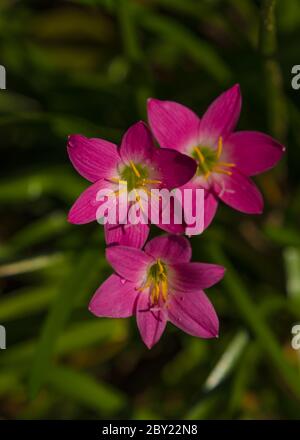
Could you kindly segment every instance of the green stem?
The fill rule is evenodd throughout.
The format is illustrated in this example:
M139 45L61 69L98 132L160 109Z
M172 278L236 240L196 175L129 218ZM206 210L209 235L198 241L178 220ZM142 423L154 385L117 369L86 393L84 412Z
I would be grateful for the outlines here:
M275 10L276 4L276 0L262 0L261 17L260 43L260 49L263 56L268 57L275 57L277 49L276 32Z
M148 67L147 60L145 59L138 35L137 28L137 22L138 22L135 3L131 0L118 0L117 5L118 5L117 9L125 55L131 70L131 79L135 86L135 95L137 108L140 118L144 119L146 118L145 105L146 100L152 93L152 80L150 71Z
M127 57L130 61L134 63L138 63L142 58L142 54L139 46L132 6L130 1L126 0L119 0L117 9L118 13L120 26L124 48Z

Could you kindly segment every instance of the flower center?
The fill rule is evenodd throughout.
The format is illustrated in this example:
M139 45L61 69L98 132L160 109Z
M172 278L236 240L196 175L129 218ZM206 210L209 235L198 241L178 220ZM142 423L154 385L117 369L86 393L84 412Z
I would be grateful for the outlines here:
M146 280L142 286L137 290L143 291L148 288L150 289L150 297L152 305L158 304L161 298L164 302L167 300L168 293L168 289L167 272L166 265L159 259L152 265L148 271Z
M147 167L144 166L140 164L135 164L134 162L130 161L130 165L125 166L121 173L120 172L121 181L126 181L127 183L128 191L142 187L144 182L146 181L149 174Z
M199 145L194 148L192 154L193 158L197 161L198 165L197 170L197 174L203 176L207 180L211 173L216 173L230 175L233 173L225 168L231 168L236 165L233 163L223 162L219 160L222 153L223 147L223 140L221 136L218 141L217 151L209 147Z
M147 186L152 184L157 185L162 183L162 181L155 179L148 179L149 171L147 167L141 164L130 161L129 164L124 167L120 173L120 178L110 178L109 180L120 185L127 185L127 188L122 189L114 192L115 197L119 195L127 190L128 192L135 191L136 196L136 200L140 205L141 210L143 211L143 209L140 196L137 189L142 188L149 196L151 193Z

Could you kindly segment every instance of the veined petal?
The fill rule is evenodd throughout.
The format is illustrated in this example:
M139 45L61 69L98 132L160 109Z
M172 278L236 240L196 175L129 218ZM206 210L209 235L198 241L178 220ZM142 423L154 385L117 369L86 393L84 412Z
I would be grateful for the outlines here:
M156 191L161 191L158 193L152 193L147 196L147 208L143 210L147 215L149 223L157 225L161 229L172 234L183 234L185 231L184 219L182 213L182 204L180 199L177 200L176 194L172 194L167 188L155 188ZM142 195L141 198L145 206L146 201Z
M199 290L194 292L182 293L175 292L171 297L167 309L169 321L182 330L193 336L204 338L211 338L218 337L219 329L219 323L218 318L213 306L203 291Z
M189 262L192 255L192 251L190 243L185 237L174 235L163 235L165 236L160 236L153 239L148 242L145 247L145 252L155 259L161 258L164 261L168 263L180 263Z
M160 222L160 223L156 225L163 231L167 232L171 234L184 234L185 232L185 227L184 223L180 224L175 224L172 219L172 213L171 215L171 222L168 224Z
M163 309L151 309L151 305L149 293L141 292L139 295L136 310L137 323L142 339L146 346L150 349L158 342L162 334L165 329L167 321L165 313Z
M170 285L173 289L179 292L185 292L196 291L210 287L217 283L223 278L225 271L224 267L215 264L191 262L192 263L181 263L173 264L168 266L168 277Z
M146 275L147 267L153 262L153 258L146 254L146 253L139 249L127 246L113 246L106 249L106 258L118 275L127 280L134 282L140 282Z
M104 225L106 245L121 245L133 247L138 248L142 248L147 240L150 230L149 225L140 223L135 225L130 224L120 225L112 225L108 224Z
M75 169L84 177L89 181L94 182L100 179L111 177L114 174L118 164L121 160L116 145L103 139L91 138L87 138L81 135L71 135L68 139L68 143L67 148L70 159Z
M157 170L159 175L162 182L162 186L170 190L181 186L188 182L195 174L197 167L196 161L188 156L180 153L176 151L167 149L157 149L154 154L152 159L152 163Z
M201 120L200 128L199 143L204 144L207 142L211 144L216 144L220 136L223 137L223 141L234 129L240 116L241 106L241 96L239 84L237 84L223 93L211 104Z
M122 139L120 150L120 154L123 161L127 163L131 161L135 163L144 163L150 160L156 148L155 148L152 135L149 129L144 122L140 121L133 125L127 130Z
M182 201L176 197L176 193L174 197L170 197L170 202L164 198L166 197L161 197L160 211L159 215L160 221L157 225L159 228L171 234L184 234L185 230L185 226L183 212Z
M235 170L234 169L231 176L223 176L219 178L219 180L214 183L214 189L220 199L229 206L239 211L249 214L261 214L263 210L263 198L257 186L247 177Z
M113 274L99 287L89 304L89 310L95 315L99 317L124 318L132 316L135 312L136 301L138 293L133 283L127 281L125 284L118 275Z
M249 131L241 131L233 133L229 136L224 147L224 150L226 147L226 153L230 159L230 161L234 163L240 171L248 176L259 174L273 167L281 158L285 150L285 147L271 137L261 132Z
M200 119L193 111L181 104L171 101L166 101L150 98L147 103L148 118L151 129L160 146L164 148L174 149L183 152L187 151L192 145L197 145L200 123Z
M97 211L103 201L97 200L97 196L100 190L107 191L109 195L112 191L112 185L108 182L104 180L99 180L87 188L79 197L75 202L71 208L68 215L68 222L75 224L83 224L91 222L96 220L97 215ZM110 208L113 210L116 204L116 199L112 196L110 204Z

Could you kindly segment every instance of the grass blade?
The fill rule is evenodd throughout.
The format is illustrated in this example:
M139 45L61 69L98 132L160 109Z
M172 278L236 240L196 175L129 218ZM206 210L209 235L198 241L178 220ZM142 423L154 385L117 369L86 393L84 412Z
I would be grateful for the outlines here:
M59 291L57 297L53 303L43 327L41 335L33 361L33 365L30 374L29 391L31 398L35 397L44 380L46 375L50 368L52 354L59 335L70 315L78 297L85 289L89 288L89 284L97 268L97 255L94 250L84 253L79 259L74 257L74 264L68 277Z

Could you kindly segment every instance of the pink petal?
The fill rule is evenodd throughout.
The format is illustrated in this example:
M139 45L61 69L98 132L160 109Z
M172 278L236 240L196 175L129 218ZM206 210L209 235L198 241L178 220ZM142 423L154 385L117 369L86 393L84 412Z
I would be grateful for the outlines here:
M218 282L223 278L225 270L222 266L212 264L192 262L193 263L183 263L173 264L168 266L169 274L169 278L170 286L176 290L182 292L197 291L201 289L209 288Z
M214 145L222 135L223 141L234 129L238 121L241 109L241 97L240 88L237 83L235 86L223 93L211 104L201 120L200 128L199 143L204 145L207 141L210 145Z
M151 158L153 154L156 149L153 142L153 138L149 129L144 122L140 121L130 127L123 136L121 145L120 150L120 154L124 162L129 163L127 162L132 161L135 163L142 163L146 162Z
M281 158L286 148L271 137L261 132L249 131L242 131L240 132L236 132L230 135L226 142L226 153L230 159L231 162L235 163L238 169L243 173L249 176L261 173L273 167Z
M149 98L147 104L149 124L154 135L161 147L173 149L184 152L191 147L197 144L200 123L200 119L193 111L181 104L171 101L162 101L157 99Z
M137 282L141 282L146 275L147 267L154 261L151 257L141 250L136 248L125 246L113 246L106 249L106 257L108 261L117 273L123 278L130 281Z
M185 237L173 235L163 235L155 238L148 242L145 247L145 252L155 259L161 258L164 261L168 263L172 263L189 262L192 255L192 251L190 243Z
M186 225L190 228L196 228L196 222L193 224L189 224L188 219L189 218L186 211L192 209L193 217L196 217L197 212L201 213L200 208L196 209L196 203L200 203L199 200L197 202L197 189L204 189L204 230L208 227L212 221L216 213L218 205L218 200L210 189L205 187L198 177L196 177L179 189L182 191L183 197L183 202L184 206L185 214ZM192 191L191 203L191 207L185 201L184 192L187 189ZM199 230L195 230L194 236L203 232L201 225L200 224Z
M141 224L133 225L129 224L123 225L114 225L106 224L104 226L106 245L120 245L129 246L137 248L142 248L147 240L150 230L149 225L145 224Z
M79 197L75 202L71 208L68 215L68 222L75 224L83 224L91 222L96 220L97 215L97 211L102 202L101 200L97 201L97 195L100 190L106 190L111 191L111 184L104 180L99 180L87 188ZM113 198L111 200L112 208L115 202Z
M68 140L68 144L67 148L70 159L75 169L84 177L89 181L94 182L100 179L112 177L120 160L116 145L103 139L87 138L81 135L71 135Z
M163 310L155 309L151 309L149 294L145 292L141 292L138 299L136 310L137 319L137 323L142 339L146 346L150 349L156 344L161 337L164 330L167 322L166 315Z
M114 274L113 274L99 287L89 304L89 310L95 315L99 317L124 318L132 316L135 312L136 301L138 293L133 283L129 282L124 283L120 277Z
M161 198L160 211L159 216L160 220L157 226L161 229L171 234L184 234L185 230L183 211L181 200L178 201L178 206L176 206L176 214L175 213L175 201L173 197L170 198L170 205L168 202L164 203L164 197ZM179 215L179 210L181 214L181 218L175 219L175 215ZM165 219L163 214L167 212L170 214Z
M152 160L153 164L157 170L161 180L162 180L162 186L170 190L181 186L188 182L195 174L197 167L196 161L188 156L180 153L176 151L167 149L157 149L154 154Z
M143 211L148 213L148 218L149 222L156 225L161 229L167 232L174 234L182 234L185 232L185 228L183 214L181 217L177 218L182 212L182 204L180 198L176 204L176 218L175 215L175 210L174 208L175 204L173 195L171 195L169 190L161 188L159 193L154 193L151 197L149 194L148 201L148 205L147 210ZM154 188L158 191L160 189ZM144 200L145 204L147 202Z
M203 338L211 338L218 337L219 329L219 323L217 315L211 303L203 291L199 291L184 293L175 293L170 299L168 306L168 319L176 326L190 335Z
M219 181L214 183L214 188L220 199L229 206L239 211L249 214L261 214L263 210L263 198L257 186L247 177L235 170L231 176L222 176Z

